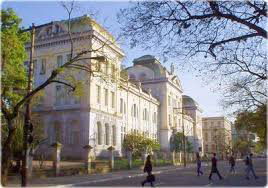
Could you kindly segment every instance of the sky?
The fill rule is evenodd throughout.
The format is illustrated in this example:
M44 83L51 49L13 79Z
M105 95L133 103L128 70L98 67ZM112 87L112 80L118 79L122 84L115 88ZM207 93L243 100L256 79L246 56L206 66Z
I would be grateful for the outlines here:
M182 67L175 65L182 61L181 59L171 59L163 64L170 71L170 65L172 62L175 66L175 71L181 82L183 90L183 94L192 97L200 106L203 111L203 117L220 116L228 114L228 111L224 110L219 104L221 97L221 93L214 90L213 82L210 84L206 83L199 77L197 72L189 66ZM36 25L44 24L53 21L57 21L67 19L67 13L61 5L59 1L5 1L1 4L3 9L12 8L21 19L22 17L22 27L28 28L33 23ZM123 0L119 1L85 1L75 2L76 8L73 13L72 17L82 16L86 14L95 14L94 18L110 32L116 37L120 34L120 26L117 21L116 16L120 9L125 8L131 5L126 1ZM130 48L127 41L121 41L120 45L126 56L123 63L126 67L131 66L134 58L149 54L155 56L161 60L161 56L152 50L144 50L140 47Z

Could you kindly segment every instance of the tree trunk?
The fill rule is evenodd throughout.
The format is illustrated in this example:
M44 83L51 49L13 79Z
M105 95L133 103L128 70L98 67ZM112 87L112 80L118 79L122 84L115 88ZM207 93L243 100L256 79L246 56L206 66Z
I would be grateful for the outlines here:
M1 178L2 186L6 186L7 184L8 178L8 174L9 166L12 154L12 149L11 147L14 139L15 133L15 129L12 125L11 121L8 122L8 127L12 127L8 132L8 136L5 142L4 143L2 150L2 159Z

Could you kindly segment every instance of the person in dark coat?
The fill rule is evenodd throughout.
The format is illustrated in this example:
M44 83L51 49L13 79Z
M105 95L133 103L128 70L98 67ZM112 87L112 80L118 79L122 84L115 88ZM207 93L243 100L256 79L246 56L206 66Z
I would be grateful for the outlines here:
M255 179L258 179L258 177L255 173L252 160L253 155L251 152L250 155L246 157L246 162L245 160L247 168L246 169L246 179L249 180L249 175L251 171Z
M211 172L209 176L209 179L210 181L213 173L217 173L218 176L221 181L223 179L219 172L217 168L217 164L216 153L213 153L213 156L211 162L212 160L212 165Z
M235 165L235 159L232 154L229 159L229 164L231 165L230 172L230 173L233 172L235 173L235 167L234 169Z
M143 187L146 182L150 183L152 188L154 185L153 183L154 179L154 175L152 175L152 168L151 157L149 154L146 159L145 165L144 168L144 172L147 172L148 175L146 179L141 183L142 185Z
M201 159L199 153L196 153L196 157L197 167L197 176L201 175L199 174L203 175L203 172L201 170Z

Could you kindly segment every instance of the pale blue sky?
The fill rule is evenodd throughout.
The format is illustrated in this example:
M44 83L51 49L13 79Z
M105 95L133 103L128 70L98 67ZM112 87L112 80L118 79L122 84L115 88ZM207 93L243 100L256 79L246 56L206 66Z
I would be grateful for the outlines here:
M176 72L181 81L184 92L184 94L190 96L199 103L200 106L203 110L203 116L219 116L227 114L219 105L220 93L212 91L213 85L202 82L201 78L196 76L196 72L189 66L184 67L180 66L176 68ZM42 24L57 20L67 19L67 14L58 1L25 1L21 2L17 1L14 2L10 1L6 1L2 4L2 8L10 7L14 9L18 16L23 19L22 26L28 28L33 22L36 26ZM81 2L76 2L77 7L72 16L73 17L81 16L90 12L97 13L97 17L95 18L100 24L105 26L113 35L118 36L120 32L119 25L116 20L116 13L122 8L129 6L128 1L83 1ZM151 50L152 51L146 51L137 46L138 47L132 49L128 46L127 41L123 41L120 45L126 55L126 57L123 63L124 65L128 66L132 65L132 59L148 54L153 55L161 59L158 53ZM171 61L176 67L176 63L183 61L181 60L173 59L163 64L169 71Z

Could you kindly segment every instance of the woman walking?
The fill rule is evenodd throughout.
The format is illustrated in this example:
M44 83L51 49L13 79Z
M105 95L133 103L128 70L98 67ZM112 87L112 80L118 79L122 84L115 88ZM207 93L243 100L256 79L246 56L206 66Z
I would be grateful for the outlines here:
M144 168L144 172L147 172L148 176L147 177L141 184L143 187L144 185L144 184L148 182L149 184L150 182L152 188L154 185L153 186L153 181L155 181L154 175L152 175L152 168L151 157L149 154L146 159L145 165Z
M196 153L196 157L197 167L197 176L201 175L199 174L203 175L203 172L201 170L201 159L199 153Z

